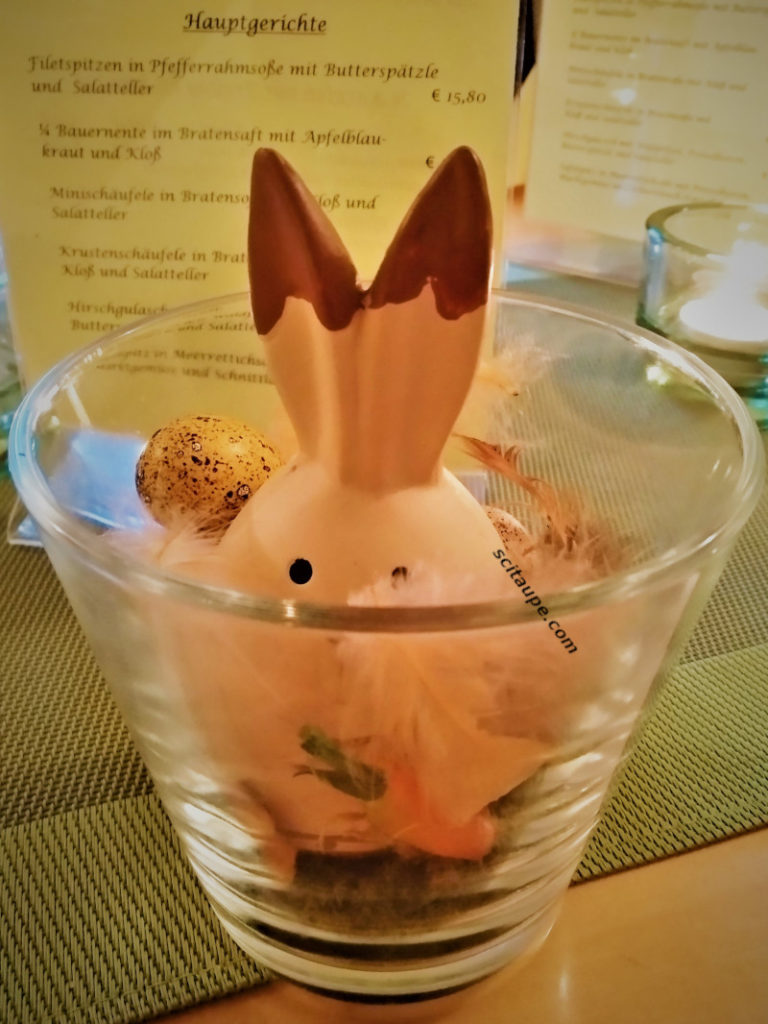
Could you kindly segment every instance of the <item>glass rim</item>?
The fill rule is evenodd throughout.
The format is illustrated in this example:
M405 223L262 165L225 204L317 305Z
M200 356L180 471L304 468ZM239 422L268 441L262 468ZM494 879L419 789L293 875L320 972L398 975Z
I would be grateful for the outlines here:
M117 328L54 364L26 393L13 418L8 449L11 474L21 499L43 533L65 541L93 571L138 585L143 590L207 608L265 622L302 627L355 632L436 632L495 627L536 620L536 616L516 595L484 601L434 605L374 607L319 603L257 595L197 581L135 560L110 545L93 545L93 528L58 504L35 457L34 430L40 413L73 370L103 353L104 349L145 329L148 325L179 320L231 305L241 305L249 299L248 292L236 292L204 299L156 313ZM709 551L728 543L744 524L756 505L764 475L764 460L759 433L744 403L726 381L698 357L670 340L625 321L574 305L506 289L493 289L492 297L496 304L509 304L556 314L613 331L660 358L665 364L704 388L724 415L729 416L742 446L741 472L734 486L730 513L709 533L665 550L638 564L591 582L541 596L550 610L561 614L631 597L646 587L664 584L690 568Z
M655 231L666 241L694 255L708 258L715 254L710 247L701 246L682 237L669 227L668 222L674 217L684 213L695 213L716 210L726 212L749 211L768 223L768 203L726 203L715 201L702 201L671 205L656 210L647 217L645 224L646 232Z

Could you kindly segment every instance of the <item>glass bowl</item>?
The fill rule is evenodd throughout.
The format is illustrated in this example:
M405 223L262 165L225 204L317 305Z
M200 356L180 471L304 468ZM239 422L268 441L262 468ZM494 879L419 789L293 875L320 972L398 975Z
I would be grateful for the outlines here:
M352 998L408 998L442 993L484 977L544 941L649 694L695 619L759 493L763 454L754 424L736 394L707 365L664 339L563 306L497 292L491 302L484 367L459 419L457 432L481 437L503 454L516 447L526 487L472 459L454 437L444 459L480 502L504 511L556 561L560 584L509 558L501 541L486 553L498 581L486 594L468 586L465 601L413 598L389 606L316 604L214 585L157 565L142 540L151 520L133 485L137 456L159 425L188 414L237 417L276 438L287 424L250 317L248 295L226 296L158 315L115 332L56 366L28 392L15 418L9 449L13 477L143 756L186 853L225 930L255 959L295 982ZM575 519L559 533L554 519L564 510ZM548 513L536 501L562 495Z

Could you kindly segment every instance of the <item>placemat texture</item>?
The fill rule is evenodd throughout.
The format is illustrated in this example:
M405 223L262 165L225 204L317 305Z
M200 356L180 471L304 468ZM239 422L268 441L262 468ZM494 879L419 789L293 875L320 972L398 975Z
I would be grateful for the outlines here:
M2 950L0 1021L16 1024L128 1024L257 984L267 976L223 934L201 893L43 552L0 545L0 674L3 728L0 767L0 946ZM768 493L764 493L678 666L660 690L575 878L581 881L664 857L768 824ZM0 520L6 521L13 495L9 482L0 483Z

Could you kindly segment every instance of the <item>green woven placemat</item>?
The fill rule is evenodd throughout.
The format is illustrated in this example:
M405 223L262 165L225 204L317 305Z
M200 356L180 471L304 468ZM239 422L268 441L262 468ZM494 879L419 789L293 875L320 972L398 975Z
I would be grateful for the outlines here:
M2 950L0 1021L15 1024L128 1024L257 984L267 976L223 934L201 893L43 552L1 545L0 550L0 642L3 738L0 765L0 946ZM768 494L763 495L678 667L660 691L575 878L583 880L644 863L768 824ZM13 493L7 481L0 485L0 521L6 521Z

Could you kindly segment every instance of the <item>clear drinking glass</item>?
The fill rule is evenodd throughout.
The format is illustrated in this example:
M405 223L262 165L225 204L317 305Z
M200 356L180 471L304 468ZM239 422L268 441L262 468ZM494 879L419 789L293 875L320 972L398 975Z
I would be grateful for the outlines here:
M189 413L237 417L273 434L282 415L244 295L227 296L156 316L112 334L57 366L31 389L15 418L11 442L12 475L135 738L195 871L224 927L250 955L289 979L321 990L368 998L438 994L486 976L544 939L601 810L606 790L651 689L703 603L758 495L764 467L757 431L739 398L708 366L662 338L557 305L500 293L493 297L488 329L495 353L483 396L472 395L459 426L505 448L519 444L526 473L577 499L589 513L594 543L620 551L620 560L587 582L577 574L557 590L519 588L519 571L497 551L499 588L461 604L390 607L316 605L240 593L159 569L139 553L134 534L147 517L133 485L136 456L158 426ZM466 832L435 835L430 813L410 833L382 843L359 825L384 820L396 801L429 808L431 798L459 810L486 801L472 821L490 839L478 854ZM509 510L528 529L542 516L529 493L469 459L453 442L445 458L481 501ZM402 730L418 757L383 770L337 743L356 720L361 751L377 729ZM319 793L339 799L338 829L312 825ZM504 373L517 387L495 387Z

